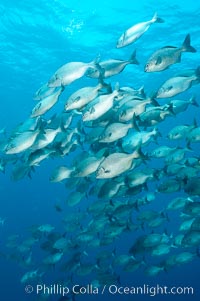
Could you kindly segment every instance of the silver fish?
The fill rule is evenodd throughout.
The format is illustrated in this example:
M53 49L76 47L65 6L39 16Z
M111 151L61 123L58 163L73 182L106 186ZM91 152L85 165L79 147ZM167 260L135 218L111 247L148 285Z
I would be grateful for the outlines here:
M80 89L72 94L68 99L65 105L65 110L67 111L77 109L81 109L86 106L86 105L97 97L100 90L103 86L102 82L101 84L100 82L97 86L93 87L85 87Z
M96 69L97 67L97 63L98 59L95 59L95 60L89 63L77 62L70 62L64 65L58 69L50 79L48 83L49 88L53 87L57 87L70 85L71 83L85 75L85 74L88 70L88 69L92 68Z
M188 34L185 38L185 39L181 47L166 46L158 50L152 54L147 63L145 66L145 72L152 72L161 71L167 69L170 65L181 62L181 56L182 52L196 52L196 51L190 44L190 35Z
M192 85L195 84L200 81L200 68L199 66L196 70L194 75L190 76L179 76L173 77L167 80L159 89L156 96L158 98L167 98L172 97L187 90L187 89L191 88Z
M172 105L174 114L177 114L183 112L187 109L190 104L195 105L193 106L199 107L199 105L196 100L194 96L192 97L188 100L178 100L174 99L169 102L169 105Z
M164 21L164 20L158 17L157 14L158 13L155 13L152 19L148 21L144 22L138 23L134 25L123 33L119 39L117 43L117 48L121 48L126 46L134 42L142 36L149 28L152 24L157 23L163 23Z
M34 131L28 131L21 133L20 133L14 137L9 141L5 147L5 153L8 154L16 154L24 151L28 149L33 145L37 138L40 133L40 129L38 129Z
M113 106L114 100L118 95L119 94L118 87L116 87L116 88L111 94L103 95L98 96L98 97L87 106L86 107L82 117L83 121L90 121L98 119L100 117L110 110Z
M99 64L100 68L100 70L98 69L89 69L87 73L86 72L86 76L93 78L99 78L99 77L102 72L102 76L105 78L111 77L112 76L118 74L123 71L125 67L129 64L136 64L138 65L139 63L136 58L136 51L134 51L129 59L130 60L122 60L112 59L100 62Z
M100 179L101 178L112 178L117 176L130 169L132 165L134 159L140 158L144 157L140 150L136 150L132 154L118 153L114 153L105 158L101 164L99 166L96 173L96 178Z
M99 140L100 143L110 143L115 141L125 136L129 130L130 129L135 127L136 126L132 123L122 124L124 123L112 123L108 125L103 132L100 137Z
M58 100L59 97L63 90L64 89L59 89L59 90L48 96L44 98L38 103L37 104L33 109L31 113L31 118L39 116L44 114L48 111L55 105Z

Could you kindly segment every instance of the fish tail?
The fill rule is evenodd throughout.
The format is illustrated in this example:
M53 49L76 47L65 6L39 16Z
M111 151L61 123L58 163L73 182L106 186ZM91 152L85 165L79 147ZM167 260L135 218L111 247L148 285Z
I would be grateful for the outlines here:
M101 67L100 62L101 57L100 54L98 54L95 59L91 61L88 65L89 65L88 72L89 70L89 73L87 72L86 71L86 75L90 74L90 70L91 71L93 70L97 70L99 73L100 75L101 73L103 78L104 76L105 71L104 68Z
M197 255L200 259L200 247L197 247L196 252Z
M196 118L194 118L193 123L193 127L196 128L198 127L198 124Z
M154 141L158 144L157 141L158 137L162 137L162 135L158 129L156 128L154 128L152 132Z
M90 64L93 65L98 65L100 62L101 56L99 53L95 58Z
M182 45L182 51L187 52L194 52L192 53L196 52L196 49L190 45L190 34L187 34L184 41Z
M145 154L143 153L140 146L134 151L133 156L134 154L134 158L139 158L144 160L148 160L150 158Z
M140 132L140 130L137 124L136 120L137 118L136 119L136 114L134 113L132 121L132 128L133 128L138 132Z
M197 80L199 80L200 82L200 67L199 65L195 71L195 75L197 76Z
M157 12L156 12L153 17L151 21L153 22L151 23L164 23L164 20L163 19L158 17Z
M139 63L137 59L136 58L136 50L134 50L130 58L129 59L129 63L131 64L135 64L139 65Z
M168 106L168 111L170 114L175 116L176 115L174 111L173 103L170 103L169 108Z
M146 98L146 94L144 90L144 86L141 86L138 91L139 92L139 96L140 95L144 98Z
M195 96L192 96L189 101L190 101L191 104L197 107L199 107L199 105L196 100Z
M98 79L100 88L99 89L100 91L103 87L104 88L107 90L107 93L112 93L112 88L110 83L108 84L104 82L104 77L105 69L100 67L99 65L100 69L98 70L100 71L99 73L99 77Z
M150 101L153 105L157 107L161 105L156 101L155 97L156 99L157 93L158 92L152 92L150 95Z
M114 90L115 89L117 91L121 90L120 89L120 85L119 82L116 82Z

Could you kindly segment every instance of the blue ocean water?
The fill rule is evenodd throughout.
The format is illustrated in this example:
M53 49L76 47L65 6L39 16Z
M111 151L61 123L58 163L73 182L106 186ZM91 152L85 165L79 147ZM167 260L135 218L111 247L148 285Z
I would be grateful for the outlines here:
M28 118L35 103L33 96L40 86L46 82L60 66L70 61L90 62L100 54L102 61L110 58L121 59L128 59L135 48L140 65L128 65L123 72L109 79L113 86L118 80L121 86L130 86L138 89L144 85L145 92L149 94L157 89L164 81L177 72L187 69L195 69L199 66L200 56L199 18L200 10L198 1L181 0L117 1L74 1L54 0L12 1L8 0L0 2L0 18L1 52L0 69L1 76L0 87L1 98L0 107L0 129L5 127L7 136L20 123ZM29 270L33 270L38 267L46 254L40 249L39 244L32 248L33 267L29 268L24 267L18 256L18 250L6 248L7 238L17 233L23 239L30 237L30 227L34 225L52 224L61 235L65 232L62 220L73 212L85 212L88 205L93 200L87 198L74 209L67 206L67 199L68 191L64 184L48 182L53 169L60 164L68 164L70 159L66 157L46 160L31 173L31 178L26 177L17 182L11 179L13 164L7 164L5 173L0 173L0 217L5 218L5 222L0 228L1 237L0 248L0 298L5 301L14 300L40 300L36 293L28 294L24 291L25 285L20 282L21 277ZM131 273L126 273L117 268L120 279L120 286L141 286L145 284L151 286L185 286L194 288L194 295L158 295L154 297L147 295L109 295L110 300L150 300L154 298L158 300L199 300L200 296L199 287L200 258L196 257L193 261L161 273L154 277L150 277L144 274L143 268ZM156 50L166 45L180 46L187 33L191 33L191 45L197 49L197 53L184 53L180 64L173 65L166 71L155 73L144 73L144 66L148 57ZM139 22L150 20L156 11L165 23L153 25L138 41L128 47L117 49L116 44L119 37L126 29ZM187 110L173 118L169 118L159 126L164 136L174 126L178 124L192 124L194 119L200 124L199 108L190 105ZM66 88L65 96L57 106L52 110L52 114L61 112L68 95L80 88L88 85L96 85L96 80L83 77ZM115 248L118 253L125 253L133 244L139 233L123 233L110 248ZM56 283L61 279L70 278L71 272L61 273L56 264L44 274L43 282L49 285ZM173 197L182 195L182 191L171 194L161 194L159 202L151 205L150 209L161 211ZM170 222L165 227L158 230L173 234L177 232L177 225L180 221L175 213L169 213ZM186 100L194 94L199 104L200 86L196 85L184 93L180 96ZM76 300L105 300L105 295L86 295L76 296ZM94 274L81 278L75 278L75 282L81 284L92 283ZM199 143L192 146L195 156L199 156ZM89 257L93 257L102 249L98 248L90 250ZM54 204L59 204L63 208L63 212L57 212ZM59 296L53 295L48 300L59 301ZM157 167L159 162L155 159L151 164ZM174 142L165 142L174 147ZM149 189L156 189L151 184ZM184 146L178 142L178 146Z

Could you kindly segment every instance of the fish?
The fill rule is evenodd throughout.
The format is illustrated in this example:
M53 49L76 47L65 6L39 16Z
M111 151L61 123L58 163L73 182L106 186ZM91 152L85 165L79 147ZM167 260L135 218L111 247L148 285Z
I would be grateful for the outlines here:
M194 177L192 178L187 180L184 186L184 188L185 192L191 195L198 195L199 197L200 193L200 178L198 177Z
M39 149L30 153L28 157L27 162L28 166L37 166L44 160L48 158L54 153L55 153L55 150L53 150L50 148L41 148L43 149Z
M163 158L174 152L177 148L175 147L170 147L166 146L162 145L164 146L160 146L153 150L149 153L149 156L156 158Z
M101 89L107 85L105 83L101 81L97 86L93 87L85 87L78 90L71 95L70 96L67 100L66 104L65 105L65 110L67 111L76 110L80 110L82 109L89 103L97 97Z
M69 166L69 168L65 166L60 166L58 167L53 171L51 176L50 177L50 181L53 182L58 182L63 181L63 180L71 177L74 170L74 167L70 168Z
M155 276L159 274L160 272L165 270L165 267L164 266L160 266L152 265L153 266L149 266L145 269L144 273L149 276Z
M4 152L7 154L17 154L25 151L31 147L34 143L39 135L41 131L38 127L38 129L34 131L26 131L18 134L10 139L9 140L5 147Z
M170 193L178 191L181 189L181 183L178 181L174 179L169 179L165 181L164 181L159 184L158 188L157 188L159 192L164 193Z
M59 262L61 259L64 253L62 252L58 252L56 253L48 255L45 259L44 257L43 263L46 265L52 265L52 266Z
M90 68L95 69L97 68L99 57L91 62L87 63L81 62L71 62L67 63L59 68L49 80L48 83L48 87L51 88L59 87L63 86L67 86L74 82L76 80L84 76L86 73Z
M161 244L161 243L165 243L164 244L169 242L170 238L169 236L164 233L162 234L157 233L153 233L145 236L142 244L144 248L150 248L155 247Z
M154 95L151 95L151 96L141 100L142 99L133 99L126 102L118 109L117 113L117 117L120 122L126 122L131 120L135 118L135 116L139 116L144 112L146 111L146 106L149 104L158 105L155 99L154 100Z
M174 114L178 114L185 111L186 109L187 111L187 109L190 104L195 106L198 107L199 107L199 105L196 100L194 96L192 97L188 100L179 100L174 99L169 102L169 105L172 105L172 109L174 113Z
M162 243L160 244L153 248L153 249L150 254L152 255L150 256L162 256L168 254L170 251L171 247L172 246Z
M190 202L194 202L193 201L190 197L178 197L176 198L171 201L170 202L167 206L167 209L170 210L176 210L180 209L184 207L186 203Z
M99 78L100 74L102 74L103 78L107 78L115 75L118 74L123 71L126 66L130 64L134 64L139 65L139 63L137 59L136 58L136 50L134 50L134 51L130 57L129 60L123 60L111 59L104 61L99 62L100 70L96 69L89 69L86 74L86 76L93 78Z
M110 110L113 106L115 99L117 99L117 97L119 93L119 88L118 84L116 84L115 89L111 94L105 95L101 95L99 96L88 105L83 112L82 118L83 122L96 120Z
M38 226L37 230L43 233L48 233L52 232L55 228L55 227L49 224L44 224L39 226Z
M165 120L166 117L173 116L175 115L173 111L173 107L169 105L162 105L164 106L149 107L141 114L137 116L138 124L140 126L144 126L145 128L150 126L154 126L161 122Z
M156 72L165 70L165 69L169 68L170 65L181 62L181 56L183 52L196 52L196 49L190 45L190 34L187 34L183 43L181 47L167 46L164 47L154 52L148 60L145 66L144 71L147 72Z
M155 128L151 131L143 131L133 132L131 129L128 133L122 140L121 146L122 146L123 151L129 153L133 151L135 149L140 146L144 146L149 144L150 142L155 140L160 134L158 131L159 130Z
M45 273L43 272L39 273L39 269L37 269L35 270L29 271L25 273L22 277L20 281L22 283L26 283L30 281L36 280L41 278L41 276Z
M94 154L90 154L84 158L75 165L75 169L73 173L72 174L73 177L86 177L96 172L97 169L100 164L104 159L105 158L104 154L105 150L103 149L98 152L99 153Z
M37 104L33 109L31 113L31 118L43 115L44 114L50 110L56 103L57 102L59 97L63 90L63 88L59 89L55 92L44 98L39 102Z
M190 145L190 143L198 143L200 140L200 127L198 127L197 125L191 128L190 129L186 135L186 138L188 142L188 145Z
M67 204L71 207L72 207L80 203L82 199L83 200L85 196L85 193L81 193L78 191L74 191L70 193L67 198Z
M178 265L179 264L187 263L193 260L197 255L195 253L187 252L183 252L178 254L175 256L175 261Z
M134 187L140 185L146 184L146 182L154 179L154 177L155 171L152 169L147 169L145 170L140 170L134 171L134 170L130 172L127 176L125 180L128 184L129 187Z
M56 87L52 88L54 87L50 88L48 85L48 83L46 83L42 85L35 93L33 97L33 99L39 101L37 100L41 101L44 97L45 98L50 95L54 93L56 89Z
M196 71L195 69L195 74L190 76L176 76L169 79L161 85L156 94L156 98L167 98L172 97L187 90L192 87L193 84L195 84L199 83L200 79L200 67L197 67Z
M199 246L200 240L200 232L198 231L191 230L191 231L186 232L184 235L184 236L182 240L182 246L185 247Z
M127 46L131 44L140 38L149 28L152 24L157 23L163 23L164 21L164 20L158 17L157 14L158 13L155 13L151 20L144 22L138 23L134 25L125 31L120 37L117 42L116 48L121 48Z
M135 150L132 154L118 153L114 153L105 158L101 163L98 168L96 173L96 177L97 179L108 178L113 178L120 175L121 174L130 169L133 163L133 160L139 158L144 158L144 156L140 150L138 149L139 150Z
M192 150L186 147L187 148L178 148L172 152L168 154L165 158L165 162L168 164L172 164L180 162L185 156L186 151L192 152Z
M133 121L133 123L129 123L125 124L121 123L114 123L108 124L104 131L101 134L98 141L101 143L111 143L120 139L126 136L130 128L135 128L135 125Z
M183 139L189 137L189 134L191 130L195 128L195 124L194 126L188 125L178 125L174 127L168 132L167 137L168 139L172 140L176 140Z
M66 247L67 249L69 242L67 241L69 240L64 237L62 237L55 241L54 245L53 243L53 248L60 251L60 252L62 251L66 251Z

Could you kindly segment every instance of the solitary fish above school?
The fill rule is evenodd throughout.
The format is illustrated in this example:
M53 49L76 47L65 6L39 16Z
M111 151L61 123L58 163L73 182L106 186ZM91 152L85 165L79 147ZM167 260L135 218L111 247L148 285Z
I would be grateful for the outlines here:
M190 45L190 35L188 34L185 38L185 39L181 47L167 46L164 47L154 52L149 59L146 65L145 66L145 72L154 72L161 71L167 69L170 65L181 62L181 56L182 52L196 52L196 49Z
M116 48L121 48L127 46L132 43L134 42L142 36L149 28L153 23L163 23L164 21L164 20L158 17L157 14L158 13L155 13L152 19L148 21L144 22L138 23L134 25L125 31L118 40Z

